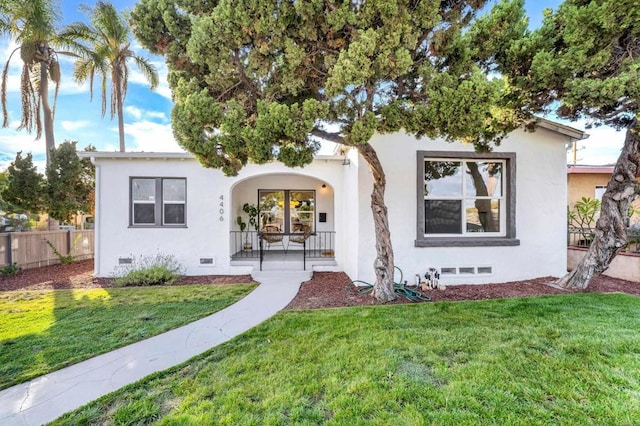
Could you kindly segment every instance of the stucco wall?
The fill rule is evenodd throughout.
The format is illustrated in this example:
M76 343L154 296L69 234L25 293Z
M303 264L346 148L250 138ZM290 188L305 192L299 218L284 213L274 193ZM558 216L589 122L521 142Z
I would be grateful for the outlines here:
M611 176L606 174L584 173L570 173L567 175L568 187L568 206L572 208L575 204L578 201L583 197L595 198L595 186L606 186Z
M95 272L99 276L110 276L117 270L119 258L161 253L174 255L185 268L188 275L241 273L230 266L229 232L238 228L235 221L243 202L256 202L257 189L281 183L285 188L306 189L315 189L318 197L318 212L327 212L329 222L322 224L318 223L318 229L335 230L338 236L344 231L343 215L334 213L343 211L343 167L341 162L333 160L318 160L306 167L289 169L278 163L246 166L236 177L225 177L220 171L203 168L195 159L182 159L126 158L97 158L97 185L98 189L96 227L99 237L96 242ZM146 177L183 177L187 179L187 226L180 228L133 228L129 226L129 176ZM345 247L342 239L336 237L335 246L338 269L343 267ZM214 258L214 265L200 265L200 258ZM322 182L329 186L326 190L321 189ZM239 192L232 191L237 186ZM334 197L329 199L332 192Z
M606 186L611 176L609 174L599 173L567 173L568 197L568 205L571 209L576 205L574 204L583 197L595 198L595 186ZM640 223L640 215L634 214L631 218L630 223L635 224ZM633 201L632 206L635 210L640 210L640 198Z
M640 254L630 253L621 253L614 258L609 267L603 274L612 277L640 283ZM574 269L576 265L580 262L586 253L587 249L568 247L568 255L567 270L570 271Z
M443 140L416 139L402 134L376 135L372 141L386 171L387 183L385 200L388 208L391 233L396 265L401 268L406 279L412 280L415 274L423 275L429 267L492 267L492 275L451 275L443 278L443 282L451 284L473 284L517 280L550 275L561 276L566 269L566 212L567 188L566 183L565 144L569 139L546 129L539 129L533 133L517 131L504 140L495 152L516 152L516 238L520 240L520 246L494 247L440 247L418 248L413 245L416 239L417 207L416 184L417 179L416 154L418 150L474 152L472 147L459 143L449 143ZM375 278L372 265L375 257L375 236L368 195L372 186L368 171L362 166L360 175L360 231L358 279L372 282Z

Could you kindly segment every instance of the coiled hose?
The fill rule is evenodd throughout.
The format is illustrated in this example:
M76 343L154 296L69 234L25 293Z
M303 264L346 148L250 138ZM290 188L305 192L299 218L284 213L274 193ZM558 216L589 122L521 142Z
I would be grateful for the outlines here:
M416 289L408 288L404 283L402 270L395 265L393 269L398 271L400 275L399 283L394 281L394 291L396 295L403 297L412 302L431 301L430 297L423 294ZM358 294L365 294L371 292L373 289L373 284L360 280L355 280L350 282L350 284L345 289L348 293L350 285L358 286Z

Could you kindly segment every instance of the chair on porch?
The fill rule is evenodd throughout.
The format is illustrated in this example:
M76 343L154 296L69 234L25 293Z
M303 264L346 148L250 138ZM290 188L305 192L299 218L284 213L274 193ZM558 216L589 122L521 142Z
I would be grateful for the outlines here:
M289 237L289 244L293 243L296 244L304 244L309 237L312 233L311 225L300 223L294 223L293 226L293 231ZM288 251L288 244L287 249Z
M266 249L269 250L272 244L278 244L282 245L283 249L286 251L283 240L283 235L278 225L272 224L265 224L261 230L262 239L266 242Z

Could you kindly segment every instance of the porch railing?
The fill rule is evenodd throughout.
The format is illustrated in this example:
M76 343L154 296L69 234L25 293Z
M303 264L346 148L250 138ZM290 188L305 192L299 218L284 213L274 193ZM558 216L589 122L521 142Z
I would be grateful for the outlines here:
M292 255L297 254L301 254L306 267L306 259L313 258L331 259L335 258L335 231L318 231L310 235L303 245L293 244L289 244L288 240L289 234L283 234L283 250L279 250L271 248L267 251L267 245L262 241L260 233L255 231L231 231L230 235L231 239L231 255L234 260L243 259L264 259L265 255L272 251L277 251L287 253Z
M259 240L257 231L230 231L231 243L231 254L234 259L259 259Z
M581 247L588 248L593 240L595 235L595 228L591 228L573 227L571 226L568 228L567 245L573 247ZM627 230L627 244L623 250L630 253L640 253L640 232L633 230Z

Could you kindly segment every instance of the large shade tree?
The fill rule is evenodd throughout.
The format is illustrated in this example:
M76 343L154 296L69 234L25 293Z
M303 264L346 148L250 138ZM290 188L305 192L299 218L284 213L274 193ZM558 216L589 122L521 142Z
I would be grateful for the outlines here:
M5 0L0 8L0 31L16 40L18 47L10 55L3 69L0 93L3 116L3 127L7 127L9 123L7 100L7 89L9 65L17 51L23 63L20 81L20 90L22 113L19 129L24 129L30 133L36 131L36 139L40 138L44 129L47 164L50 160L50 152L55 146L53 119L54 121L55 99L57 95L61 76L58 55L74 55L65 49L73 49L76 45L75 40L59 36L55 26L58 19L58 12L51 0ZM49 102L49 81L55 84L54 105Z
M110 80L110 116L112 120L117 113L118 121L120 151L125 152L125 142L123 105L127 92L129 76L129 63L133 63L150 84L152 91L158 84L158 74L154 66L144 57L137 54L131 47L131 31L127 22L110 2L98 1L94 8L86 8L91 20L91 24L75 23L66 27L63 34L72 39L82 39L85 43L81 58L76 61L74 75L77 81L82 83L89 80L91 96L93 96L93 85L96 74L101 80L102 115L105 115L107 108L107 87Z
M626 129L626 139L602 199L600 216L596 224L594 239L586 255L574 270L559 282L566 287L586 288L593 276L606 270L613 258L627 243L626 219L629 206L638 193L637 177L640 173L640 139L638 122L640 111L640 8L635 0L566 0L554 13L548 12L541 28L531 33L509 51L501 60L505 74L510 75L521 99L527 100L530 112L554 111L561 117L573 119L586 118L594 125L606 124L619 129Z
M32 153L28 153L22 157L22 152L18 152L14 161L11 163L6 172L6 181L1 194L2 199L14 207L13 213L26 213L37 214L41 212L45 205L44 191L45 183L43 176L38 172L36 167L33 163Z
M65 141L52 151L51 163L46 167L46 175L45 198L49 214L53 217L66 223L70 223L74 216L80 212L85 213L91 210L90 202L94 184L94 173L93 166L84 159L80 159L76 151L77 142L71 141Z
M517 118L505 100L508 91L502 79L486 77L493 60L475 45L478 40L506 46L512 30L526 27L525 20L508 22L497 29L474 25L476 14L487 2L480 0L419 1L415 0L318 0L304 1L250 0L192 1L142 0L132 12L133 33L151 52L165 56L169 67L169 82L174 95L173 126L177 142L197 156L203 165L220 169L233 176L249 161L262 164L276 158L288 166L301 166L310 162L322 138L355 148L369 166L373 182L371 205L375 225L376 247L374 296L380 300L392 300L394 259L384 198L385 172L370 141L374 133L388 133L403 130L412 135L462 140L474 144L478 150L488 150L492 142L514 127ZM518 15L505 13L506 7L496 9L504 21Z

